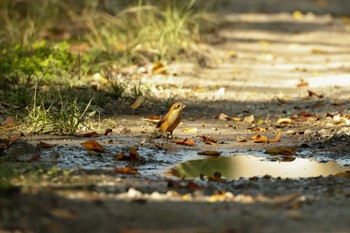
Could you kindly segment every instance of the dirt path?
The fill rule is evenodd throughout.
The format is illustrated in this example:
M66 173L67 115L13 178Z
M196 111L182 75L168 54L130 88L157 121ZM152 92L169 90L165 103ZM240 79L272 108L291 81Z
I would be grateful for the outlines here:
M224 23L218 34L222 42L210 49L202 64L205 68L197 66L183 66L184 74L165 80L160 78L152 81L182 84L178 92L178 99L185 101L188 107L184 113L184 121L174 133L178 138L194 138L196 146L188 147L167 142L162 139L149 139L155 127L142 119L149 115L162 113L165 109L153 110L160 105L152 102L135 111L119 108L120 115L114 118L113 135L99 139L112 152L103 156L110 156L131 146L138 146L144 163L139 165L141 175L134 177L117 174L108 170L83 169L67 175L59 175L53 178L47 173L41 181L28 183L25 176L18 180L18 184L26 184L26 189L13 188L0 190L0 232L350 232L350 186L349 177L332 176L295 180L264 177L217 182L183 180L166 178L158 172L187 159L185 151L214 150L263 152L269 148L278 146L292 148L305 157L310 156L320 160L336 160L345 165L350 165L350 155L348 151L350 128L348 120L350 101L350 18L340 16L349 14L350 4L345 1L268 1L251 1L235 0L228 3L223 14ZM73 161L80 161L79 150L80 139L50 138L52 143L59 142L62 146L55 152L62 153L60 163L69 168ZM255 143L249 138L257 133L273 138L279 130L283 130L281 141L277 143ZM47 136L27 138L25 151L37 152L33 145ZM219 141L217 145L206 145L197 135L208 135ZM25 146L13 146L7 156L17 156ZM221 120L216 118L221 112L241 120ZM113 160L99 160L88 158L101 168ZM276 124L279 118L289 118L293 123ZM197 128L197 134L181 132L185 128ZM42 159L51 159L55 151L42 155ZM113 161L111 167L123 165L127 163ZM256 127L267 128L267 132L253 131ZM248 142L238 142L236 137L245 137ZM112 103L110 109L117 109L120 103ZM148 156L156 151L163 156ZM254 115L253 121L242 118ZM304 86L298 87L300 79L304 81ZM63 161L71 155L74 159ZM170 157L177 152L180 156ZM309 96L309 90L315 94Z

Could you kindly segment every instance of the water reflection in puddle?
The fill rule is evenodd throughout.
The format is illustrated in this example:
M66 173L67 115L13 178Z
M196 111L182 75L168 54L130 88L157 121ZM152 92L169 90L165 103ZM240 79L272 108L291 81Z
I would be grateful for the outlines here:
M323 176L333 175L350 169L349 168L341 167L338 163L331 161L325 163L321 163L314 159L296 158L295 160L286 162L276 161L272 161L265 158L254 156L237 155L236 156L201 159L195 160L191 160L181 163L177 167L177 171L181 177L188 177L197 178L202 174L205 176L211 176L216 172L220 172L222 176L228 179L236 179L242 177L248 178L248 177L269 175L273 177L290 178L297 178Z

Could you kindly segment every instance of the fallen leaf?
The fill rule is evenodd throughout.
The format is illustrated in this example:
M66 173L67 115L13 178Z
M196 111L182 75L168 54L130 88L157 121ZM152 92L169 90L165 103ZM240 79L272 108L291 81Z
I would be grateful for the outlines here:
M226 52L227 56L231 58L236 58L237 56L236 52L231 50L230 50Z
M223 181L224 179L222 177L220 172L214 172L213 176L208 176L208 181Z
M39 161L41 158L40 154L36 154L32 155L32 156L28 161L28 162L32 162Z
M302 79L299 79L298 83L295 85L298 87L305 87L309 85L310 84Z
M267 132L268 128L266 127L254 127L247 130L250 132Z
M254 115L249 115L251 116L244 117L243 120L245 123L252 123L253 122L255 118Z
M7 142L7 147L8 149L11 145L22 137L22 133L20 134L18 134L9 136L9 138Z
M188 139L186 138L182 140L174 140L175 143L178 144L189 146L191 146L195 145L195 143L193 139Z
M137 152L136 148L132 147L129 149L129 156L130 160L134 161L139 159L140 158L140 154Z
M95 132L97 131L92 131L94 132L91 132L83 134L78 135L76 136L83 137L96 137L100 136L99 133Z
M335 106L342 106L346 104L343 102L333 102L332 105Z
M308 93L309 98L310 97L315 96L320 99L324 97L323 95L315 93L314 91L309 90L307 91Z
M156 62L153 67L152 69L152 73L155 74L167 74L167 70L165 66L160 62Z
M125 155L126 154L122 152L118 154L113 158L116 160L126 160L125 157L126 159Z
M217 140L213 139L212 137L203 135L204 136L198 136L203 139L206 145L207 144L212 145L217 144Z
M12 127L16 124L16 120L12 117L11 116L7 117L4 121L3 123L2 121L1 127Z
M288 118L282 118L278 119L279 120L275 123L278 124L291 124L292 123L292 119Z
M242 120L240 117L232 117L231 119L236 122L238 122Z
M87 141L86 141L82 143L80 143L82 146L89 150L91 150L97 152L105 152L104 146L103 148L97 141L93 140L89 140Z
M311 49L311 53L314 54L327 54L328 52L324 50L315 48L313 49Z
M51 144L41 141L38 143L37 142L37 147L43 148L46 149L52 148L58 145L56 144Z
M216 156L220 156L221 153L217 151L203 151L196 153L199 155Z
M139 174L139 173L136 169L128 167L125 167L121 168L116 168L115 167L114 172L124 174L131 174L136 175L134 174Z
M304 111L301 112L297 114L299 117L311 117L315 116L315 114L310 112Z
M64 209L60 209L57 208L50 210L51 215L52 215L58 218L63 219L75 219L77 217L77 213L74 211Z
M265 46L267 46L271 44L269 41L263 40L259 40L259 44Z
M303 13L297 10L293 12L293 18L297 20L301 20L304 16Z
M254 135L253 137L250 138L256 143L266 143L268 142L268 138L265 136L257 134L258 135Z
M145 101L145 97L141 96L139 96L130 106L130 108L134 110L141 106L141 104Z
M282 132L283 131L279 130L275 138L269 140L269 142L276 142L280 141Z
M237 141L240 142L247 142L248 140L246 138L242 137L237 137Z
M185 128L180 131L191 134L197 134L198 130L197 128Z
M220 120L224 120L225 121L230 120L230 118L227 114L223 113L220 113L218 117L216 117Z
M264 152L265 154L276 155L295 155L296 153L296 151L294 149L281 147L282 148L272 148L268 149Z
M349 178L350 176L350 170L346 170L348 171L340 172L339 172L334 175L338 177Z
M112 132L112 129L111 128L107 128L105 131L104 135L106 136Z
M190 180L187 184L186 187L187 188L193 191L200 190L202 189L202 187L196 183Z

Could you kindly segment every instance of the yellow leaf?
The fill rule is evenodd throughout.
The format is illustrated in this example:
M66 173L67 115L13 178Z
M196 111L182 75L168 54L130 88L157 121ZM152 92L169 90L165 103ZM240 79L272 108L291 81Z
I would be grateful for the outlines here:
M294 11L293 14L294 19L299 20L301 20L304 16L302 12L298 11Z
M186 128L182 129L182 133L183 132L191 134L197 134L198 130L197 128Z
M275 138L269 140L269 142L276 142L280 141L281 136L282 132L283 131L279 130Z
M167 70L165 66L160 62L156 62L153 67L152 69L152 73L155 74L167 74Z
M135 109L136 109L141 106L141 104L145 101L145 97L141 96L139 96L130 106L130 108L134 110Z
M291 124L292 123L292 119L288 118L282 118L278 119L279 120L275 123L278 124Z

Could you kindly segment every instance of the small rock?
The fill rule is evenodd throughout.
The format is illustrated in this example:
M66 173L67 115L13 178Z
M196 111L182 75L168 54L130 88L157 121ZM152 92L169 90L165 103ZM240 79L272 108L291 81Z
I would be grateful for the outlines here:
M127 197L132 198L138 198L142 196L142 193L139 191L133 188L130 188L127 193Z
M313 133L314 132L310 129L306 129L304 132L304 135L309 135Z

